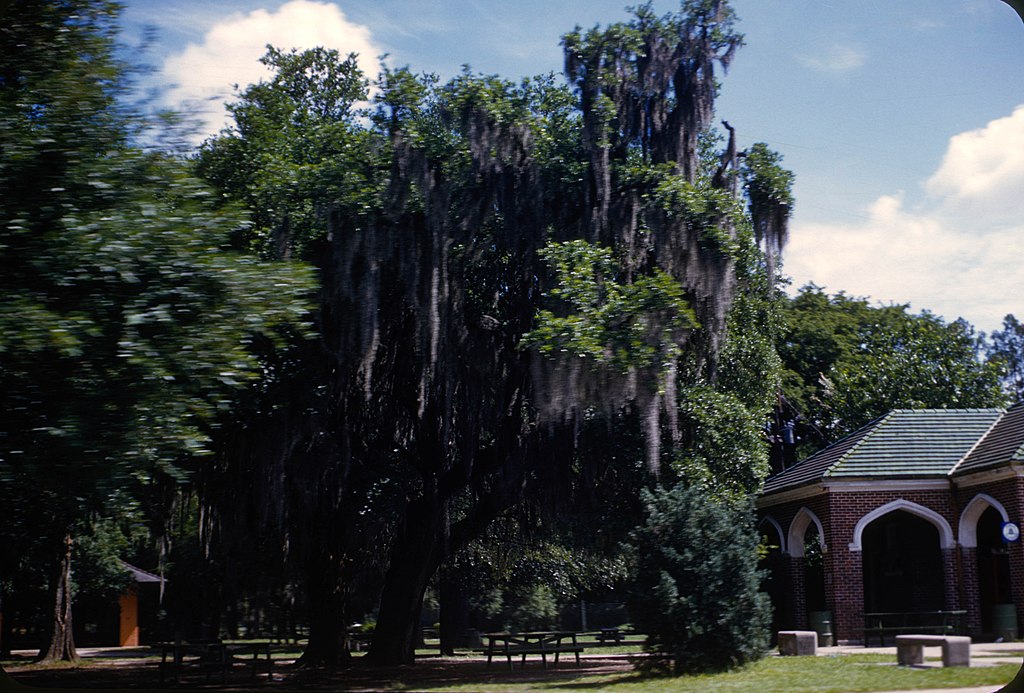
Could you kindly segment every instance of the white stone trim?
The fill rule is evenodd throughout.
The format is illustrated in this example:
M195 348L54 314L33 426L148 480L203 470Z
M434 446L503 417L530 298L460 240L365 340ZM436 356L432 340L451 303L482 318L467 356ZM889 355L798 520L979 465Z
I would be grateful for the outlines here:
M918 480L893 480L878 479L874 480L830 480L823 485L829 492L899 492L937 490L948 491L950 486L948 479Z
M849 551L861 552L862 548L862 537L864 529L873 521L885 515L898 510L902 510L931 522L938 530L941 549L953 549L956 545L951 527L942 515L928 508L904 499L898 499L878 507L864 515L858 522L854 529L853 540L849 545Z
M1004 522L1009 521L1009 516L1003 505L987 494L979 493L966 505L960 517L958 542L962 548L977 548L977 524L982 514L990 507L995 508L1000 514Z
M827 551L823 527L819 519L811 510L805 506L800 508L792 520L787 538L788 552L790 556L800 558L804 557L804 540L807 527L813 522L818 530L818 540L823 552Z
M779 522L774 517L766 514L762 518L758 524L759 527L766 522L772 526L776 530L781 552L786 554L786 548L787 544L786 540L786 536Z
M1024 476L1024 468L1016 464L1010 464L1012 465L993 468L969 473L962 476L954 477L953 482L957 488L961 488L965 489L970 487L1018 478Z

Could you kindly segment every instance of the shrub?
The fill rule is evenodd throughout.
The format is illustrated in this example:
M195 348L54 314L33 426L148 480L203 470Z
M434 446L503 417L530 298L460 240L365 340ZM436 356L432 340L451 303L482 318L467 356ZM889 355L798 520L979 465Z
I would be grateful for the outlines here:
M642 492L647 516L644 524L633 531L630 542L637 571L628 604L636 628L648 636L644 647L652 656L640 665L680 674L724 670L763 657L769 644L770 604L767 596L759 591L760 575L757 569L758 537L752 522L753 513L749 505L734 506L708 497L695 488L678 487Z

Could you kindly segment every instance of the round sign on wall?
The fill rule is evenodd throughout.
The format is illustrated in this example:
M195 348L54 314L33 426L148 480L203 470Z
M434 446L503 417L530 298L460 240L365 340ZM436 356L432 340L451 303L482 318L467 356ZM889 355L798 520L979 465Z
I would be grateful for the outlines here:
M1012 522L1004 522L1002 526L1002 535L1005 541L1010 542L1017 541L1020 537L1020 529L1018 525Z

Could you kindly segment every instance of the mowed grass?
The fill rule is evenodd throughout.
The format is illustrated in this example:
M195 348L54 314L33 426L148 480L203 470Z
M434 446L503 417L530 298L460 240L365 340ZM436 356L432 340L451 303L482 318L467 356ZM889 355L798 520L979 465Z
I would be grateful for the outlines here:
M894 690L993 686L993 690L1006 684L1013 679L1019 668L1019 664L1010 664L970 668L915 668L895 666L891 655L849 655L810 657L770 657L730 672L695 676L671 677L656 677L635 672L603 676L582 677L570 680L550 681L527 681L508 683L488 682L486 691L535 691L606 690L621 693L644 692L700 692L707 691L763 693L849 693ZM428 689L434 691L478 691L481 685L477 683Z
M1020 652L1006 651L1017 663L947 669L935 666L916 668L895 666L895 654L846 654L814 657L769 657L733 671L714 675L662 677L636 672L623 660L620 668L604 669L613 673L587 675L562 666L541 671L537 666L506 672L504 666L483 670L477 657L466 654L431 664L428 656L421 666L371 670L349 669L305 670L293 675L285 665L274 682L261 682L260 688L270 693L277 689L288 691L293 682L310 691L371 690L392 691L484 691L498 693L505 691L614 691L618 693L647 692L718 692L784 693L823 692L848 693L941 688L986 687L993 691L1013 680L1020 666ZM113 657L102 656L83 659L74 683L102 689L111 672L119 672L112 685L155 677L153 657L140 648L130 660L132 672L111 666ZM9 673L51 670L60 677L70 666L65 664L35 665L25 661L4 660L0 668ZM291 660L300 653L294 645L275 648L275 660ZM462 664L476 659L478 664L464 670ZM50 677L48 685L59 683L63 679ZM976 664L984 660L983 656L974 658Z

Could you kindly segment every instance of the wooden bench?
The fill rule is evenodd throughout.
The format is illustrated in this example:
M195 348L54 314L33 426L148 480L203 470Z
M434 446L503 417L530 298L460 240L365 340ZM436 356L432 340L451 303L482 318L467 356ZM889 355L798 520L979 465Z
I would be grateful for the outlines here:
M489 633L481 635L488 644L483 648L474 651L487 655L487 666L491 665L492 659L495 655L506 657L510 672L513 668L512 657L521 657L521 667L525 667L526 655L541 655L542 665L546 669L548 655L554 655L554 665L557 666L560 654L574 654L576 665L580 664L580 654L585 648L578 644L576 632L537 632L513 634L509 633ZM571 644L563 644L564 639L571 639Z
M899 664L905 666L924 664L924 646L940 646L942 650L942 661L944 667L970 666L970 652L971 638L966 636L949 636L918 634L896 635L897 659Z

